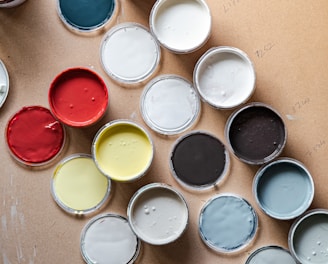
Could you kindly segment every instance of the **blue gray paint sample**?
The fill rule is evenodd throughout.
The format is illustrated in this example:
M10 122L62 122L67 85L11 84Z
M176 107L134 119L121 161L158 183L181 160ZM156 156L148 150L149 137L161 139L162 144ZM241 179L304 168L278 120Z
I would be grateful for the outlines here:
M205 204L201 212L199 222L199 229L200 235L204 242L211 248L219 252L234 252L240 250L246 246L255 236L258 224L257 216L251 205L242 198L229 194L227 195L219 195L214 197Z
M304 215L296 220L293 224L291 228L289 233L289 237L288 241L290 250L292 254L300 263L305 264L319 264L328 263L328 211L325 209L316 209L308 212Z
M290 252L281 247L272 245L273 246L268 246L262 247L256 250L250 255L245 264L297 264L296 262L290 253Z
M258 204L265 213L274 218L283 220L292 219L297 217L306 211L312 202L314 194L314 186L312 178L307 169L299 162L295 160L285 158L277 160L263 167L258 171L254 180L253 188Z
M68 24L80 30L91 30L101 26L105 24L111 17L113 13L115 6L115 0L96 0L98 1L90 0L59 0L59 10L62 16Z

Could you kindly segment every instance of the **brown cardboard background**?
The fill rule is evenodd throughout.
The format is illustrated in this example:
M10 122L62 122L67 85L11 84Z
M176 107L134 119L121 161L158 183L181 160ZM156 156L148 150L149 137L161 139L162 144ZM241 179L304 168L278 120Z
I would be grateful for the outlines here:
M83 263L79 249L80 232L90 217L78 218L65 214L55 203L50 194L50 179L55 165L43 170L31 170L18 165L9 155L3 136L6 124L11 115L23 106L39 104L48 107L47 94L50 83L54 77L64 69L74 66L88 66L100 73L108 85L110 93L110 105L106 115L100 123L87 129L68 129L69 145L63 156L78 152L90 153L90 145L94 134L100 126L110 120L128 117L144 126L139 110L139 97L143 86L123 88L112 81L101 68L99 57L99 47L104 32L96 36L79 36L66 29L57 15L55 0L29 0L21 6L0 11L0 58L6 65L10 78L10 91L6 102L0 110L0 127L2 135L0 139L0 263ZM313 174L316 191L312 207L328 208L327 160L328 154L328 117L326 110L328 76L327 72L328 52L328 4L326 0L272 1L250 0L207 0L213 16L213 25L210 39L203 48L189 55L175 55L163 49L160 73L174 73L191 80L194 65L199 57L210 47L221 45L233 46L244 50L253 61L257 75L257 89L250 101L259 101L270 104L280 112L286 123L288 131L287 144L283 155L301 160ZM144 184L151 182L165 182L174 186L184 194L190 208L190 223L186 232L181 239L172 244L160 247L143 244L139 263L209 263L220 263L224 264L243 263L251 252L259 247L270 244L287 247L287 236L291 221L279 221L271 219L262 213L256 204L251 190L253 177L258 167L247 166L231 156L231 169L226 181L216 189L202 193L192 193L181 188L171 177L168 166L169 153L176 137L164 139L148 129L153 137L156 150L154 162L148 174L138 182L126 184L114 184L111 200L100 213L111 212L126 215L126 206L133 193ZM198 214L205 201L215 193L231 192L243 196L254 206L259 216L259 228L257 237L252 246L235 255L217 254L207 248L200 240L197 229ZM120 10L111 25L121 22L132 21L148 26L148 17L153 1L143 0L121 0ZM216 135L224 142L224 124L231 111L216 110L203 103L200 120L193 129L206 130Z

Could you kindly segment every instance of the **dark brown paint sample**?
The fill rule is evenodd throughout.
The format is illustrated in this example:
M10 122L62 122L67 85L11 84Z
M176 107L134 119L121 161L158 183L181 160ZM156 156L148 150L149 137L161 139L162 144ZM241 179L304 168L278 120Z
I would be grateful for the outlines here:
M256 164L259 163L263 163L267 161L277 153L280 153L282 148L284 147L286 134L284 123L280 116L273 110L263 105L255 105L253 106L247 107L239 111L231 120L228 124L227 133L228 139L233 150L236 156L247 162Z

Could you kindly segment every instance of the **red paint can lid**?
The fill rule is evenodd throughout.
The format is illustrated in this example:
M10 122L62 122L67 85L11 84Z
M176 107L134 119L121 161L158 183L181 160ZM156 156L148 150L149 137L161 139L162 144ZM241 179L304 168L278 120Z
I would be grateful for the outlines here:
M51 110L56 117L63 123L69 126L76 127L85 127L93 124L100 120L105 113L108 105L108 89L103 79L95 72L87 68L79 67L75 68L69 68L59 74L52 82L49 91L48 98Z
M48 164L58 156L64 147L66 136L64 127L52 114L49 109L39 106L26 106L21 109L12 116L7 125L6 132L6 142L11 154L16 160L25 165L32 166L39 166Z

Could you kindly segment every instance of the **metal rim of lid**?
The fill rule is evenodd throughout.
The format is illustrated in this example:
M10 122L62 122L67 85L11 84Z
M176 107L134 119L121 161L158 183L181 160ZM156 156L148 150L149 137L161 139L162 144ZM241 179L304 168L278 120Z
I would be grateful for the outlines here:
M3 106L7 98L9 91L9 75L5 65L3 62L3 61L0 60L0 71L2 70L5 76L5 84L2 84L0 79L0 97L4 94L2 99L0 98L0 109ZM6 90L2 91L3 87L5 87L4 89Z

